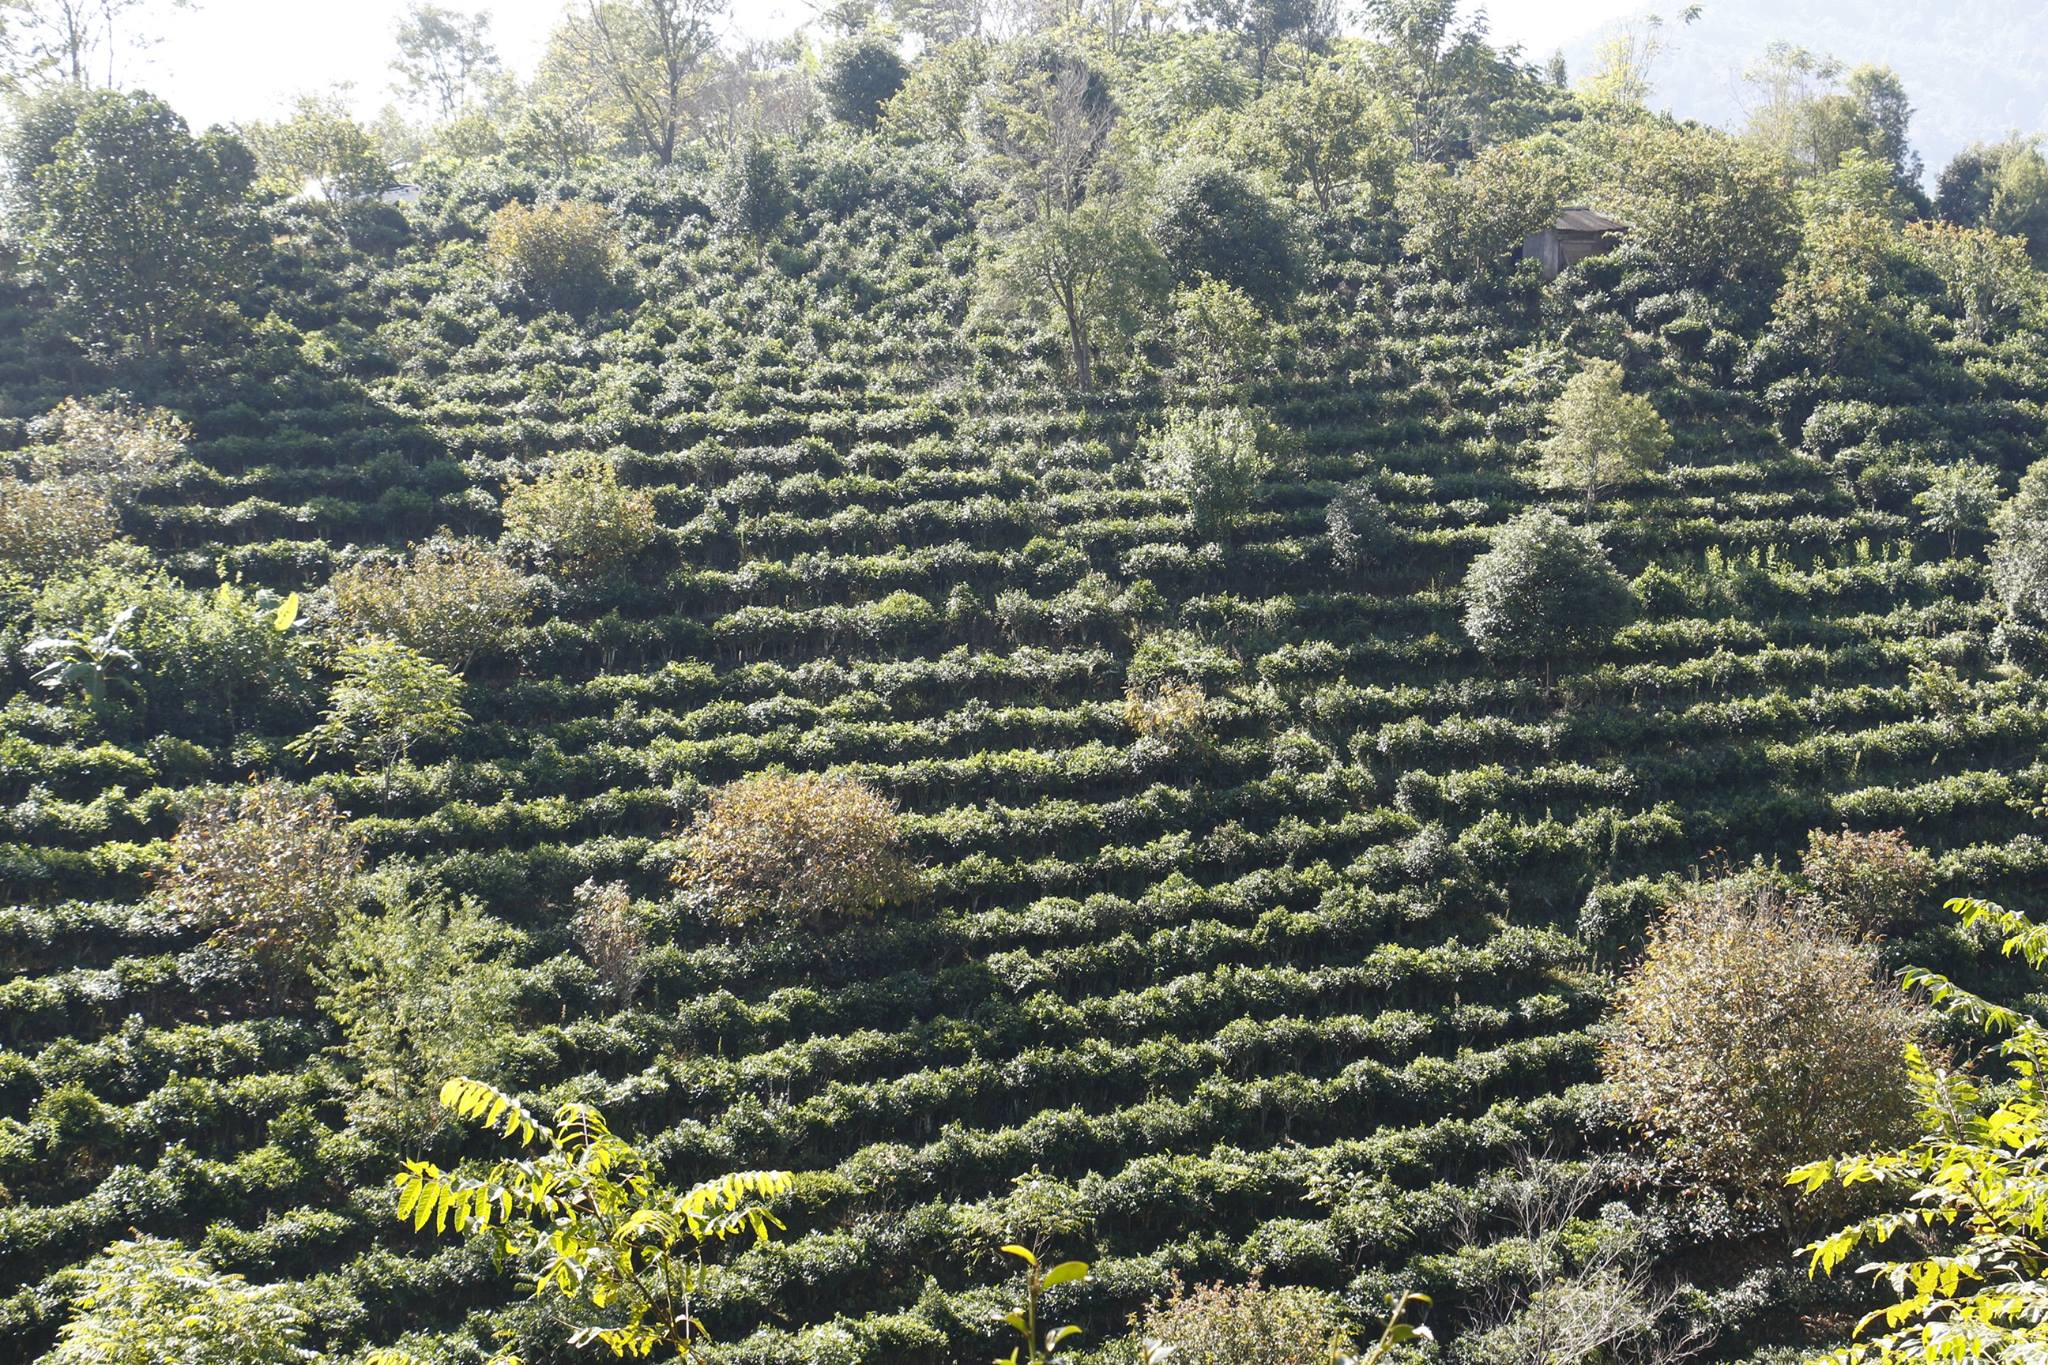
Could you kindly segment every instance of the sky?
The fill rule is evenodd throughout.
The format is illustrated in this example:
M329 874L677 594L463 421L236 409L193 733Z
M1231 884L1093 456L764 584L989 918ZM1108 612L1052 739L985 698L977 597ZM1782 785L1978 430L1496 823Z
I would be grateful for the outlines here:
M394 54L393 35L408 0L197 0L195 9L180 12L157 2L147 21L160 39L151 51L121 73L126 84L144 86L166 99L196 127L262 118L281 112L299 93L328 91L346 82L351 102L368 115L390 98L388 63ZM1643 0L1487 0L1495 40L1519 43L1538 58L1612 19L1640 8ZM453 8L489 11L500 57L517 73L530 75L565 0L442 0ZM802 0L731 0L731 23L736 34L779 38L805 23L814 11Z

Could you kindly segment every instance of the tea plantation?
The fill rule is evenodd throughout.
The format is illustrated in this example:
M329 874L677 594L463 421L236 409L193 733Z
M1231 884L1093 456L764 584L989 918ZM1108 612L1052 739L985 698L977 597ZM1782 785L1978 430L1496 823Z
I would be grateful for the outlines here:
M1264 352L1241 382L1193 381L1165 304L1138 308L1078 387L1065 323L988 299L1009 184L962 145L820 127L757 158L781 212L737 219L730 159L709 143L663 167L616 157L550 171L502 154L424 162L410 203L251 200L233 314L127 358L70 338L49 269L10 275L0 311L0 436L30 459L62 400L112 394L186 424L175 461L117 506L123 540L6 577L0 803L0 1359L37 1358L76 1309L72 1269L131 1232L172 1239L304 1305L308 1343L340 1362L393 1346L429 1361L483 1361L504 1329L528 1362L603 1357L569 1342L576 1312L529 1296L480 1241L395 1221L392 1178L405 1158L484 1158L494 1142L431 1111L447 1073L472 1071L534 1106L587 1102L681 1184L729 1170L793 1171L774 1238L730 1247L696 1306L725 1362L954 1362L998 1355L1015 1289L1005 1242L1092 1263L1053 1300L1085 1359L1138 1360L1127 1325L1180 1278L1326 1289L1366 1324L1403 1288L1429 1291L1441 1351L1479 1311L1532 1160L1587 1182L1572 1215L1627 1227L1724 1359L1844 1338L1864 1291L1808 1277L1794 1250L1830 1217L1793 1217L1666 1172L1601 1086L1601 1022L1652 921L1692 883L1762 862L1794 871L1813 830L1895 831L1934 858L1930 893L1876 952L1999 981L1939 902L1964 891L2024 907L2048 891L2048 694L2023 600L1996 587L1989 519L1928 514L1944 468L1985 466L2001 500L2048 450L2048 316L2035 267L1923 252L1946 228L1809 200L1787 223L1773 283L1637 236L1548 280L1511 256L1455 268L1418 237L1411 194L1288 195L1299 281L1257 324ZM292 979L168 904L176 836L199 794L265 778L329 798L365 869L361 904L435 907L397 949L342 931L335 951L428 965L350 1024L338 957ZM339 585L357 568L500 539L520 571L518 610L457 651L462 721L389 752L306 743L363 628ZM690 824L728 783L763 771L833 775L887 800L913 879L863 914L737 917L683 884ZM1591 533L1633 599L1618 627L1529 658L1482 654L1466 626L1472 563L1535 507ZM1587 498L1538 467L1554 404L1585 356L1609 359L1670 429L1660 467ZM509 288L488 239L507 204L594 204L619 253L602 288L570 301ZM653 521L602 571L578 572L505 509L576 452ZM1240 508L1208 518L1156 457L1171 414L1221 404L1257 414L1265 457ZM60 637L78 660L113 625L103 700L41 677L31 640ZM1163 39L1100 61L1135 123L1175 50ZM1530 146L1605 116L1522 71ZM638 927L624 984L578 926L594 903ZM1598 205L1613 157L1577 161L1576 198ZM319 874L289 853L258 875L273 890Z

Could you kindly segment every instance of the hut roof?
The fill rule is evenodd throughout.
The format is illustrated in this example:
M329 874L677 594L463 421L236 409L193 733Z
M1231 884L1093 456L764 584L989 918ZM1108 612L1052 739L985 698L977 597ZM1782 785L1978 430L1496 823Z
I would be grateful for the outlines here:
M1606 217L1582 206L1574 206L1560 209L1554 227L1561 232L1579 232L1603 234L1628 231L1627 225Z

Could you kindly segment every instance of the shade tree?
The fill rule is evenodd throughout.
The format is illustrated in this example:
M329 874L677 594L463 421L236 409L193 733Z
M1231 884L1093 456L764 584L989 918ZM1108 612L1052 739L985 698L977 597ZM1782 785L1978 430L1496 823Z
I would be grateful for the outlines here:
M1935 204L1941 217L1963 227L1982 227L2023 240L2037 263L2048 259L2048 157L2044 157L2037 137L2013 137L1997 143L1974 145L1957 154L1940 176Z
M1936 860L1925 850L1914 845L1901 830L1863 832L1845 828L1835 831L1811 830L1801 858L1800 875L1809 888L1819 915L1852 938L1868 939L1914 921L1926 909L1937 878Z
M337 573L330 583L337 619L351 634L388 636L459 672L480 656L506 647L509 633L525 622L534 597L533 585L503 551L487 543L443 535L412 546L404 556L367 556Z
M331 690L328 706L314 727L290 742L287 749L308 759L335 753L352 755L363 769L380 772L382 791L388 800L393 772L420 747L454 738L470 719L461 704L463 682L459 674L402 643L383 637L371 637L344 647L336 660L337 679Z
M751 139L728 150L718 165L710 190L717 223L725 234L751 243L759 251L780 232L790 215L794 203L785 166L777 149L764 140Z
M616 279L624 257L610 216L602 206L582 200L567 200L530 206L516 201L500 208L488 222L484 246L486 262L509 290L543 307L577 311L598 303Z
M58 481L33 482L9 477L0 479L0 567L23 583L47 579L79 566L116 539L120 532L119 512L106 496L90 486Z
M374 136L351 116L338 97L301 95L287 118L243 124L238 133L255 158L256 188L286 197L298 196L346 202L377 194L393 185L393 172Z
M118 505L128 502L143 489L167 476L186 456L192 434L188 423L166 408L141 406L116 393L88 399L67 398L28 425L29 444L15 459L22 473L40 483L65 482L88 486Z
M1183 287L1209 278L1230 285L1270 312L1285 306L1298 287L1300 267L1291 224L1250 179L1217 158L1193 156L1168 168L1154 197L1147 226L1148 235Z
M1408 155L1394 115L1381 91L1352 64L1326 59L1313 62L1299 79L1273 83L1231 124L1233 154L1297 193L1307 193L1326 216L1344 202L1357 200L1370 207L1386 203L1393 195L1396 171Z
M1617 125L1590 122L1574 135L1577 151L1572 178L1590 187L1590 203L1629 227L1621 252L1674 289L1709 289L1739 316L1765 310L1798 244L1798 215L1782 169L1757 147L1710 128L1640 118Z
M161 36L143 21L147 11L191 9L196 0L169 0L169 4L153 5L147 0L15 0L7 6L5 42L0 44L0 74L10 88L116 89L132 76L127 64L156 44Z
M630 1007L647 971L646 955L650 944L646 922L623 882L600 883L592 879L579 884L572 895L571 935L602 983L621 1007Z
M194 139L180 116L152 95L99 92L67 104L71 116L43 133L60 132L33 160L14 162L23 187L18 221L25 262L48 286L80 338L106 350L156 350L220 309L239 284L245 245L243 203L254 176L254 160L241 142L217 131Z
M1994 541L1989 558L1991 584L2011 617L2024 626L2037 629L2048 625L2048 460L2032 465L2022 477L2014 495L1993 518Z
M1554 121L1557 110L1569 104L1569 95L1511 47L1495 47L1489 40L1487 14L1455 0L1362 0L1358 14L1372 40L1363 50L1365 68L1401 113L1399 122L1414 159L1444 165L1472 158L1488 147L1527 136Z
M699 1315L720 1269L705 1253L726 1240L759 1246L784 1227L771 1202L793 1191L796 1178L786 1171L734 1171L679 1190L661 1180L657 1160L612 1131L600 1110L574 1101L558 1106L549 1124L534 1117L515 1097L467 1075L454 1075L439 1088L438 1102L450 1115L492 1133L515 1153L486 1166L445 1171L430 1161L408 1160L397 1176L396 1216L415 1230L476 1236L487 1243L498 1266L514 1266L534 1298L560 1297L578 1323L570 1344L603 1347L615 1358L701 1361L711 1334Z
M882 34L870 29L843 40L830 49L820 81L820 91L833 118L864 133L875 130L889 101L902 89L910 73L895 44Z
M470 899L449 896L404 866L386 866L370 880L370 905L346 912L315 971L320 1007L340 1032L342 1054L352 1080L351 1122L387 1130L415 1133L433 1123L432 1076L496 1076L514 1044L515 1003L521 976L515 960L525 938Z
M305 1342L311 1317L283 1286L250 1284L240 1275L221 1271L210 1256L168 1239L132 1233L129 1237L106 1246L82 1266L75 1278L71 1316L58 1331L57 1345L40 1360L45 1365L271 1365L310 1357Z
M1326 511L1326 525L1332 559L1339 569L1353 573L1376 566L1392 549L1394 534L1391 520L1384 503L1368 484L1361 482L1345 486L1333 496Z
M1489 548L1474 560L1465 578L1465 630L1480 652L1492 660L1525 664L1542 662L1547 670L1556 660L1606 645L1634 615L1637 605L1633 592L1592 534L1543 509L1533 509L1498 529Z
M1505 144L1487 148L1478 157L1454 170L1427 163L1412 164L1403 170L1395 205L1406 230L1401 243L1406 251L1454 277L1471 277L1504 268L1527 236L1554 221L1565 181L1562 168L1552 159L1525 145Z
M538 81L542 89L591 91L593 108L605 122L616 128L632 151L665 166L671 164L684 144L700 76L715 50L725 0L584 0L571 6L551 39Z
M1343 1355L1353 1338L1341 1301L1326 1292L1298 1286L1265 1286L1256 1278L1246 1284L1211 1283L1188 1288L1175 1279L1167 1295L1153 1299L1139 1318L1137 1333L1150 1359L1194 1365L1325 1365Z
M1570 379L1547 413L1550 431L1541 446L1541 474L1553 486L1583 490L1587 510L1592 512L1601 493L1612 486L1637 480L1660 469L1673 440L1670 429L1648 398L1625 391L1622 366L1612 361L1591 358Z
M981 300L998 311L1040 316L1064 329L1076 388L1085 392L1095 388L1099 356L1133 331L1140 313L1163 288L1164 266L1143 230L1142 209L1125 174L1114 135L1119 113L1105 77L1079 53L1055 45L1031 42L1010 53L992 73L978 104L977 136L985 163L1003 182L992 249L982 260Z
M364 851L332 797L270 780L200 793L189 802L153 876L152 902L181 926L208 934L210 942L255 964L265 992L289 999L323 952L340 918L354 906Z
M1175 290L1168 300L1167 330L1172 350L1170 377L1175 390L1196 394L1241 395L1264 370L1272 350L1269 335L1272 321L1243 290L1217 279L1207 278Z
M1194 13L1234 39L1252 70L1255 91L1264 89L1273 57L1286 44L1314 52L1320 51L1336 36L1343 15L1340 6L1331 0L1195 0Z
M1914 1115L1905 1087L1905 1048L1919 1036L1924 1022L1889 984L1878 979L1875 948L1851 941L1799 909L1761 872L1705 883L1685 894L1651 929L1643 958L1622 979L1599 1061L1611 1096L1628 1124L1680 1178L1717 1188L1786 1219L1791 1214L1785 1172L1816 1158L1911 1136Z
M1927 486L1914 495L1913 503L1926 530L1946 538L1950 555L1955 554L1960 537L1983 531L1989 524L2001 501L2001 486L1997 468L1977 461L1964 460L1937 466L1929 473Z
M481 96L491 80L503 70L490 34L491 18L487 11L466 12L442 5L413 0L394 34L399 55L389 64L397 77L395 89L417 107L423 107L440 122L450 120Z
M712 916L740 925L759 921L827 928L866 918L915 894L919 879L903 840L894 804L857 779L833 774L792 774L769 772L738 779L713 792L682 834L683 855L673 876Z
M1274 469L1274 434L1260 414L1239 405L1212 407L1179 407L1169 411L1163 424L1144 438L1143 455L1147 475L1155 484L1179 494L1187 501L1196 533L1206 536L1226 535L1252 508L1264 482Z

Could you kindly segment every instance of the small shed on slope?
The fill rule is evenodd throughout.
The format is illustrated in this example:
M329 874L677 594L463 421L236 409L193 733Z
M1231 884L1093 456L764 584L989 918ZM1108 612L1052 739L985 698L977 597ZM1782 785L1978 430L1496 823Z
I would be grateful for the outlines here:
M1582 206L1562 208L1553 224L1526 237L1521 250L1522 258L1539 261L1544 280L1552 279L1565 268L1586 258L1612 249L1628 230L1627 226Z

